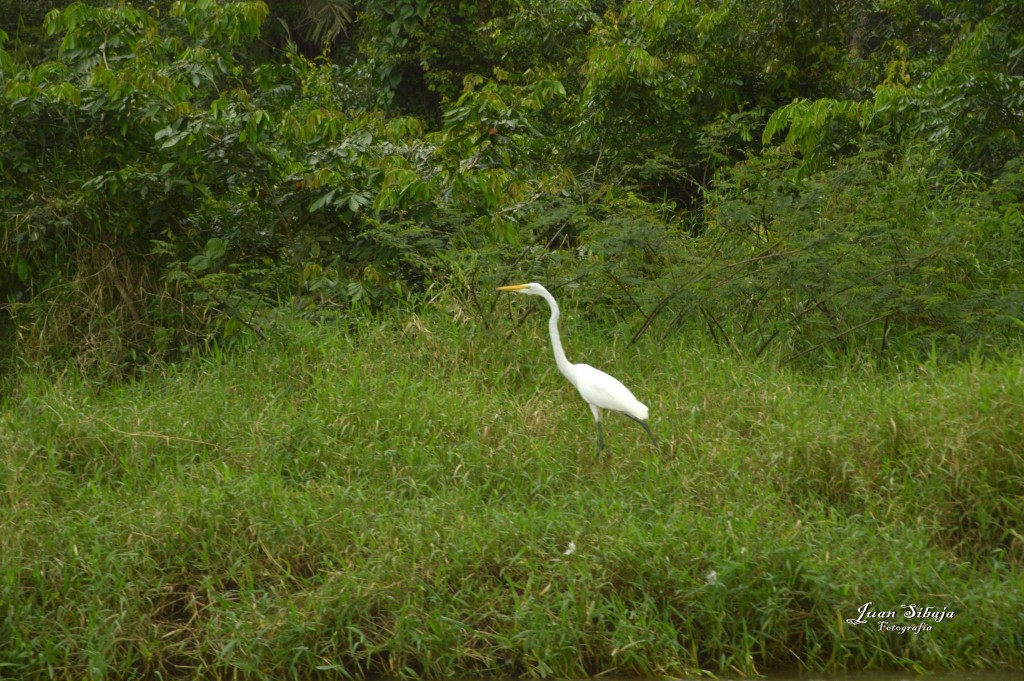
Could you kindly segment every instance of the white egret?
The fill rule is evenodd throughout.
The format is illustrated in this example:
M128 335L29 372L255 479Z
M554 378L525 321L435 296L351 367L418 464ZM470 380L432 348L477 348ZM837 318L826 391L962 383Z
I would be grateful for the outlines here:
M586 364L573 364L568 361L561 344L558 326L560 311L557 303L553 296L539 283L524 284L499 287L498 290L540 296L546 300L551 310L549 322L549 330L556 363L559 370L576 388L585 401L589 404L597 425L599 438L598 453L604 448L601 424L601 410L605 409L621 412L644 427L656 447L657 443L646 421L649 416L649 408L642 403L619 381L606 373Z

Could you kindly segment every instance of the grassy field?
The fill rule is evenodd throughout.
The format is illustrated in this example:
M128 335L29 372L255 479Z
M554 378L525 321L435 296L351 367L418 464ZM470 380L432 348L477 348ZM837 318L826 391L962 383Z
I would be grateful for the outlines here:
M954 365L854 366L804 371L741 358L683 337L626 347L626 332L601 333L572 318L562 324L570 360L591 362L617 376L651 407L656 449L639 426L616 414L606 417L604 456L595 456L596 432L588 408L554 368L541 314L530 318L512 338L439 313L367 323L351 332L293 324L270 331L270 342L162 368L134 381L104 385L69 374L25 370L2 401L0 438L0 677L139 678L193 674L246 678L505 675L576 677L606 672L622 675L751 674L779 669L957 669L1024 665L1024 353ZM918 633L847 624L868 601L876 612L909 604L956 612L944 620L895 617L895 624L930 624Z

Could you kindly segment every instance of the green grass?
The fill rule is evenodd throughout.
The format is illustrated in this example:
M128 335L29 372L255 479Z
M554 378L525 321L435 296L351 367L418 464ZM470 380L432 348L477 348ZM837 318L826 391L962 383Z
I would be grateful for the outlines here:
M852 367L803 373L697 346L685 337L626 348L626 334L601 334L572 319L563 324L570 360L592 362L617 376L650 406L658 450L636 424L615 414L605 420L606 454L595 457L596 432L588 408L555 370L542 321L532 317L518 336L488 333L441 313L365 324L353 333L294 324L272 331L270 343L158 370L131 383L101 386L74 375L25 370L4 400L0 429L0 676L138 678L195 674L233 678L396 675L438 678L480 674L573 677L608 672L621 675L750 674L778 669L956 669L1024 666L1024 353L948 366ZM957 615L915 635L846 624L868 600L883 610L911 603L955 610Z

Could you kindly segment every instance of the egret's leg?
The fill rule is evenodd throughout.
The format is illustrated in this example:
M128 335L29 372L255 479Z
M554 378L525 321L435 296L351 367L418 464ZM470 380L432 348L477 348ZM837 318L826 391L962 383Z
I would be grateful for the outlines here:
M625 414L630 418L640 424L646 431L655 447L658 447L658 444L651 430L646 422L636 418L628 414Z
M651 430L646 422L641 421L640 423L644 428L652 441L653 445L657 448L659 446Z
M600 418L600 409L594 405L589 405L594 416L598 431L599 439L597 453L600 455L604 447L603 441L602 428Z

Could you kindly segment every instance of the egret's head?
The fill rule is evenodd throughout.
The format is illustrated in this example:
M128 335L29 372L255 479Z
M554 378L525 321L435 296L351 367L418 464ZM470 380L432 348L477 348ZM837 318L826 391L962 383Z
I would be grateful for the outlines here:
M529 283L525 284L513 285L499 287L498 290L503 291L507 291L530 295L540 295L540 292L544 290L540 284L536 283Z

